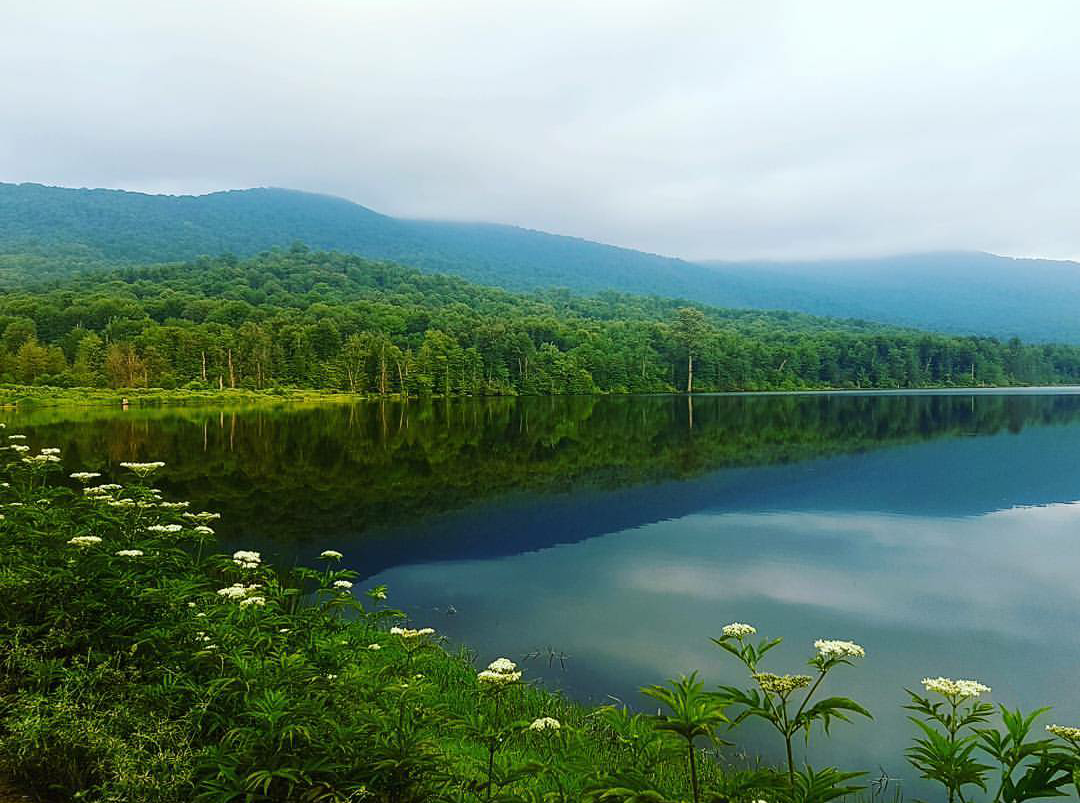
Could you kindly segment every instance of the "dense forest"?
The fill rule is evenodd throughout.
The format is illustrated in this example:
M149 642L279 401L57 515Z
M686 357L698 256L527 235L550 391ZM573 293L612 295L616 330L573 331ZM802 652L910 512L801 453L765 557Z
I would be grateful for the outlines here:
M1072 383L1080 379L1080 346L1024 345L1018 340L946 336L873 324L788 313L708 308L665 299L607 293L591 299L556 290L526 295L472 285L462 280L333 252L314 252L297 245L243 259L230 255L183 264L118 268L6 293L0 300L0 378L10 382L61 386L270 388L296 386L383 395L500 395L839 388L881 388Z
M815 315L865 319L962 335L972 333L1007 339L1015 335L1029 341L1080 343L1080 323L1072 301L1080 291L1080 267L1075 262L1010 258L975 252L936 253L807 262L733 262L695 263L579 239L505 225L400 219L384 215L344 199L292 190L264 188L218 192L200 196L172 196L99 189L81 189L0 183L0 289L16 289L30 279L63 278L89 271L107 271L119 264L139 265L190 260L206 254L232 253L245 257L300 241L315 249L336 250L519 292L535 292L558 286L584 296L610 290L682 299L728 308L795 310Z

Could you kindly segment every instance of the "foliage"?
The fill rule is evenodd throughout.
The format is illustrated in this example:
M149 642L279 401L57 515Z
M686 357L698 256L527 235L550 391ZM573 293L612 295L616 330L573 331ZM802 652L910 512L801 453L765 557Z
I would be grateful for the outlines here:
M381 396L540 395L644 392L778 390L816 388L900 388L1070 383L1080 381L1080 347L937 335L914 330L789 313L693 307L671 300L606 293L593 299L552 291L525 296L338 253L318 253L299 246L240 260L234 257L202 258L188 264L122 268L14 290L0 297L0 380L27 385L137 387L191 390L305 387Z

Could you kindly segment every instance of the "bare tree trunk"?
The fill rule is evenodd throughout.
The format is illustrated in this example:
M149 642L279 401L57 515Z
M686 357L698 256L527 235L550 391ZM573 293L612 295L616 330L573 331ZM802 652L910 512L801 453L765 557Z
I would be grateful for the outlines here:
M227 352L228 358L228 368L230 380L230 387L234 390L236 386L235 373L231 348L229 348Z
M688 394L694 392L692 391L693 375L693 357L692 353L688 353L688 369L687 392Z
M206 357L205 349L201 353L201 377L204 384L207 380Z

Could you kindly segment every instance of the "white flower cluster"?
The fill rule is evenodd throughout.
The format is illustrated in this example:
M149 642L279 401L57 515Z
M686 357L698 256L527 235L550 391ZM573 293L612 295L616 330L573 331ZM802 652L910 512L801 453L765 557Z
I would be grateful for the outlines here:
M193 528L193 532L197 534L204 535L214 535L214 530L208 526L202 525L198 525Z
M191 521L202 524L206 524L215 520L220 519L220 513L203 512L196 513L183 513L183 517Z
M345 580L338 580L333 582L333 587L344 591L348 591L353 587L353 583L349 581Z
M228 587L220 589L216 592L218 595L231 600L237 600L246 598L253 592L261 588L261 585L257 584L245 585L241 583L235 583Z
M43 451L41 454L23 457L23 462L34 467L44 466L50 463L56 463L60 462L60 457L54 454L50 454Z
M500 687L512 684L519 681L522 676L522 672L518 671L515 663L506 658L499 658L489 664L486 670L478 672L477 678L480 683Z
M738 622L734 622L723 627L722 632L723 636L731 638L732 637L741 640L747 636L756 634L756 628L748 624Z
M144 552L142 550L134 549L127 549L123 550L120 550L114 553L116 556L125 557L140 557L144 556Z
M30 447L22 444L11 444L8 448L13 451L19 453L25 453L30 451Z
M261 553L254 551L239 550L233 553L232 558L234 563L244 569L254 569L258 568L261 562Z
M148 532L162 534L174 534L179 532L183 529L181 525L177 524L154 524L156 525L151 525L146 528Z
M1053 724L1046 726L1046 731L1054 735L1072 742L1080 742L1080 728Z
M8 440L25 440L27 436L23 434L12 434L8 436Z
M377 643L371 643L373 644L369 644L367 649L370 650L376 651L381 649L381 645Z
M432 628L410 629L398 627L392 627L389 631L391 635L396 635L400 636L404 639L412 639L434 635L436 631Z
M136 507L136 503L133 499L127 498L121 498L117 499L109 499L106 503L113 507L123 509L130 509Z
M550 717L542 717L534 720L529 726L529 730L534 731L559 730L561 728L561 724L557 719Z
M935 692L949 698L963 699L968 698L977 698L983 693L991 693L991 688L977 681L971 680L955 680L943 677L936 678L924 678L922 682L927 691Z
M165 466L164 462L156 461L154 462L121 462L120 466L131 471L140 477L146 477Z
M102 474L95 472L88 472L85 471L81 472L71 473L70 478L74 479L84 484L93 479L99 478Z
M843 658L858 658L865 657L865 651L863 647L851 641L834 640L816 640L814 646L820 656L826 659Z
M810 685L813 680L812 676L802 675L778 675L771 673L755 673L753 676L758 682L763 691L785 697L797 690Z
M334 550L325 550L321 552L319 557L322 559L333 560L340 560L343 558L343 554L341 552Z
M91 535L85 536L75 536L67 541L68 544L79 547L87 547L101 543L102 539L100 537Z
M191 503L187 501L164 501L159 503L159 505L162 509L175 510L182 510L187 508Z
M44 448L40 449L40 454L45 455L51 455L55 456L61 454L61 448L51 447L49 448Z
M260 607L264 607L266 601L264 596L252 596L244 599L239 602L239 607L244 608L252 606Z

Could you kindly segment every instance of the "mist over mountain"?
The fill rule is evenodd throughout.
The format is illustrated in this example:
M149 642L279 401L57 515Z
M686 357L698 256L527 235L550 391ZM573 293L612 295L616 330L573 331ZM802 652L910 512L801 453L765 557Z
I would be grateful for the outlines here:
M692 262L513 226L393 218L341 198L284 189L261 188L188 196L150 195L119 190L63 188L0 182L0 279L8 288L31 279L59 277L120 262L141 263L180 261L228 252L243 256L300 241L314 248L340 250L518 291L557 287L588 294L611 290L686 299L716 306L793 310L828 316L864 319L953 333L972 333L1030 340L1080 342L1080 321L1074 312L1080 295L1080 266L1072 262L1008 258L973 251L806 262Z

